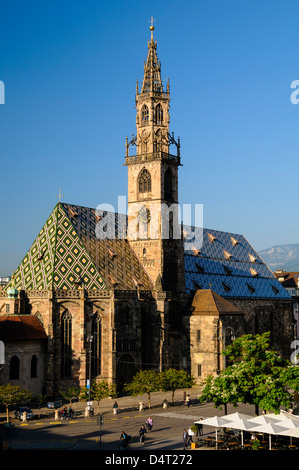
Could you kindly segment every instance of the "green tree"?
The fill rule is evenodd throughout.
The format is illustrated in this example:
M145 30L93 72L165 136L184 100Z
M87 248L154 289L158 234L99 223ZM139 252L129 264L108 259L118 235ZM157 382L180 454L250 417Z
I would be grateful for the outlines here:
M205 387L201 396L201 401L213 401L216 408L231 403L236 407L240 403L246 403L255 405L257 415L259 407L267 411L279 412L281 406L289 407L292 396L289 389L291 373L289 373L289 381L285 374L286 369L290 367L290 363L279 355L274 349L270 347L270 333L268 332L261 335L245 335L235 340L231 345L227 347L224 353L233 365L229 366L215 378L209 376L205 382ZM292 376L295 382L295 372Z
M116 393L116 388L114 384L107 383L105 380L102 380L98 382L94 381L91 388L91 396L92 400L96 400L98 403L98 412L99 414L100 406L100 400L110 397L115 397Z
M172 391L172 401L174 404L174 395L176 390L186 388L191 388L195 383L194 378L184 370L169 369L162 372L161 376L162 380L162 385L161 389L164 391Z
M131 395L135 396L139 395L148 394L148 407L151 408L151 393L162 389L162 385L161 374L157 372L149 370L140 370L133 378L132 382L125 385L125 391Z
M9 384L0 386L0 402L6 406L6 410L7 422L9 421L9 405L15 405L21 403L25 403L29 401L32 395L32 393L26 390L22 386Z
M60 391L60 395L66 400L68 400L71 405L73 401L73 400L78 399L80 395L81 391L79 387L68 387L64 390Z
M86 386L81 389L80 398L83 399L89 400L89 398L92 400L96 400L98 403L98 411L99 413L100 401L102 399L115 396L116 394L116 388L114 384L110 384L104 380L100 380L102 381L96 381L92 382L90 390L90 397L89 394L89 390Z

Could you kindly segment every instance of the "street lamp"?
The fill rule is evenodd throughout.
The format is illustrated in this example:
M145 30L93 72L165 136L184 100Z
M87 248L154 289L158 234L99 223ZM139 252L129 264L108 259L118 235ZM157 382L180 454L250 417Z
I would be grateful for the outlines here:
M88 333L87 336L86 340L89 344L89 372L88 387L89 403L89 409L90 411L91 401L91 359L92 347L93 335Z
M218 324L216 327L216 336L212 337L217 339L217 372L219 375L220 371L220 346L219 342L223 340L223 345L222 350L225 350L226 342L226 331L230 331L230 338L232 342L235 338L235 333L234 329L230 326L225 327L221 326ZM224 359L224 370L226 367L226 356Z

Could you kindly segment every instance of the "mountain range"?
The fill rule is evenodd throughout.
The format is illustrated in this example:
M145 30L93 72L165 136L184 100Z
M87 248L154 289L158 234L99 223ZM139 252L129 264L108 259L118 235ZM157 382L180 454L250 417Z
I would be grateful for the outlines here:
M299 271L299 243L294 244L278 245L271 248L259 251L259 253L262 258L267 265L273 272L278 269L282 269L285 271Z

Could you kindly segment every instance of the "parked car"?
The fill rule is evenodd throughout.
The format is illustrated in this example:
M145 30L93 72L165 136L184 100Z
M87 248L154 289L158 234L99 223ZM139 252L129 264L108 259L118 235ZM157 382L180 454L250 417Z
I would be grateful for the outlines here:
M27 407L18 407L16 411L15 412L15 418L22 420L23 418L23 413L26 412L27 414L26 418L29 419L33 419L34 417L34 415L31 409Z

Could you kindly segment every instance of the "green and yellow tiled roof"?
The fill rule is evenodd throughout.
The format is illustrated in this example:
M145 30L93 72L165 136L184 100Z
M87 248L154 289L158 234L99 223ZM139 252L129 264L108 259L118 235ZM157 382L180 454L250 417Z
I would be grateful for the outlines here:
M126 240L122 239L108 239L100 240L95 236L96 225L99 218L94 209L62 203L58 203L52 212L26 255L14 274L14 286L20 290L71 289L81 287L87 289L105 289L113 287L120 289L134 289L138 283L142 289L152 289L152 282Z

